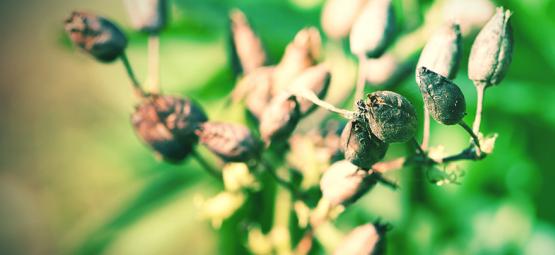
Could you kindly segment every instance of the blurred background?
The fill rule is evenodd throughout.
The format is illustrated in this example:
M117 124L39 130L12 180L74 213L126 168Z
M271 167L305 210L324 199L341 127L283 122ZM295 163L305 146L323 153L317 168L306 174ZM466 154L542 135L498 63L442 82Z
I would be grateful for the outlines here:
M195 201L215 195L221 188L192 161L177 166L158 161L136 137L131 128L129 116L135 102L129 89L129 82L120 63L100 64L72 47L63 30L63 20L74 9L89 10L111 18L123 27L130 36L129 57L140 78L145 78L147 36L132 31L122 2L105 0L91 1L70 0L28 1L2 0L0 5L0 111L3 117L0 126L0 254L238 254L243 252L247 237L235 235L233 219L217 230L201 214ZM380 186L339 217L335 226L345 232L357 225L379 217L395 226L388 236L389 254L555 254L555 15L555 0L507 0L493 3L514 10L513 25L516 46L509 74L500 86L489 89L486 96L483 123L484 133L499 133L494 154L481 162L469 162L459 165L465 174L458 184L435 186L424 180L411 180L407 185L422 188L417 198L409 192L413 188L403 188L404 169L393 177L402 181L398 192ZM190 96L203 104L213 119L224 119L241 112L222 110L223 99L234 86L227 53L227 13L236 6L244 11L265 45L272 60L278 60L287 44L299 29L308 26L320 27L320 16L323 0L176 0L171 3L172 23L161 36L161 78L164 92ZM425 15L435 3L428 0L395 0L402 37L426 24ZM338 80L351 85L355 74L354 59L346 55L341 43L324 40L325 59L335 63ZM444 144L449 152L460 150L469 141L463 131L455 127L440 126L434 123L432 127L432 145ZM472 121L475 104L475 91L466 74L467 58L472 39L472 32L465 39L465 56L457 81L467 98L468 111L467 122ZM394 87L421 108L421 98L411 72ZM469 13L492 13L493 9L474 4ZM419 45L419 40L409 40L404 43Z

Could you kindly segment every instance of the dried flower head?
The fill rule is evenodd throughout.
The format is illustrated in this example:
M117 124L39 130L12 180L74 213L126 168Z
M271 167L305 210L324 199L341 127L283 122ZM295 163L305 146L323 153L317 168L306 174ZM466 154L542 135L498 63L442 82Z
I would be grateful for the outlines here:
M296 97L284 92L281 94L274 97L262 115L260 121L259 129L262 139L268 144L278 141L281 142L286 142L289 137L293 132L301 117L300 107Z
M74 11L65 21L65 29L73 43L87 53L91 55L101 62L111 62L123 54L127 44L127 39L124 33L113 23L105 18L88 13Z
M323 8L321 19L322 28L327 35L331 38L335 39L339 39L347 36L349 33L353 24L359 13L362 8L367 1L368 0L327 0Z
M331 75L328 67L324 64L320 64L309 68L304 71L293 80L290 86L290 90L293 91L299 88L311 90L316 95L320 98L324 98L328 90L331 78ZM301 111L304 115L309 113L315 109L316 107L312 102L301 97L298 101L299 102Z
M399 94L391 91L378 91L367 95L367 98L365 102L366 112L366 116L369 121L370 128L373 134L385 143L405 142L411 139L415 136L417 127L416 111L410 102L406 98Z
M428 41L423 49L417 64L417 68L424 66L425 67L449 79L454 79L456 76L462 54L462 39L460 27L457 23L450 22L439 29Z
M383 225L379 223L368 223L355 228L346 236L334 252L335 255L352 255L373 254L377 255L380 254L384 254L385 248L385 233L389 227L388 225Z
M168 18L168 6L167 0L125 0L125 5L133 27L138 30L143 32L155 34L160 32L165 26L167 22Z
M244 13L237 9L233 9L230 14L230 39L232 56L231 57L234 64L235 64L234 69L238 73L242 73L246 74L265 64L267 60L266 52L260 39L251 27Z
M394 37L395 23L395 14L391 0L370 0L363 9L353 25L350 34L350 48L352 53L358 56L362 56L363 55L369 58L376 58L382 55L389 44L390 44Z
M499 83L504 77L512 60L513 40L512 28L510 23L511 11L501 8L497 8L496 14L490 19L480 32L473 43L469 59L468 74L470 79L476 82L488 85L494 85Z
M376 179L369 175L367 171L361 169L346 160L342 160L331 165L324 173L320 182L320 188L322 192L322 197L328 201L332 206L352 204L372 188L377 183Z
M198 129L197 133L200 138L200 143L222 159L227 162L246 162L258 158L261 147L261 143L257 138L253 136L249 129L245 126L237 124L217 122L206 122Z
M437 121L446 125L451 125L459 123L466 114L466 104L464 96L462 92L458 86L446 78L424 67L422 67L417 70L417 81L424 99L425 106L428 110L431 116Z
M170 96L164 96L152 95L139 104L131 117L132 124L138 136L165 160L176 163L182 161L192 150L198 139L195 131L207 118L203 110L189 99Z

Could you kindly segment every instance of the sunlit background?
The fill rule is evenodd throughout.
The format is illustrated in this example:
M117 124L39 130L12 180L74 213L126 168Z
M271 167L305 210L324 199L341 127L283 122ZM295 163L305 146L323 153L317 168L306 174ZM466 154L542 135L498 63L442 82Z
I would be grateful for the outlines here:
M158 161L136 137L131 128L129 116L135 101L129 89L129 82L120 63L100 64L72 47L63 30L63 20L73 9L90 10L115 20L130 35L129 58L142 80L146 69L146 36L131 30L122 1L34 0L24 1L4 0L0 2L0 182L0 254L240 254L247 244L246 236L237 235L233 219L218 230L199 211L198 201L215 195L222 188L192 161L177 166ZM514 10L513 25L516 45L512 64L507 77L501 85L487 91L482 129L487 133L497 132L499 136L494 154L481 162L470 162L460 165L465 174L458 185L435 186L424 180L412 180L408 185L422 186L421 197L415 198L402 187L397 192L380 185L338 218L336 226L343 233L357 225L379 218L395 226L388 236L390 254L555 254L555 14L555 0L511 0L494 3ZM321 0L174 0L172 4L172 23L161 35L161 78L164 91L173 94L188 95L203 104L213 119L240 118L241 112L224 108L223 99L232 89L234 82L227 57L227 13L236 6L245 12L267 48L274 63L280 58L285 47L299 29L308 26L320 26ZM432 1L396 0L395 4L405 34L419 27ZM340 43L325 41L325 60L334 61L334 75L346 85L354 81L354 59L345 56ZM432 145L444 144L449 152L460 150L469 141L464 132L456 127L446 127L433 123L432 128ZM473 85L466 77L467 58L471 41L469 36L465 41L464 62L456 81L466 95L469 115L465 120L472 121L476 98ZM396 88L418 106L423 105L411 73ZM403 183L404 173L392 175Z

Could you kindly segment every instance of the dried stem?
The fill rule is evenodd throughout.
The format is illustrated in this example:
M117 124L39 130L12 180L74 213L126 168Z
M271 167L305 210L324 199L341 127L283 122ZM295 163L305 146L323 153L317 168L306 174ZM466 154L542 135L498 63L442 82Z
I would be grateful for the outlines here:
M423 135L422 144L421 146L422 150L427 150L428 148L430 136L430 115L428 110L425 106L424 108L424 114Z
M295 88L295 90L291 92L297 96L298 96L310 101L315 104L329 111L339 114L343 117L347 119L351 119L354 113L354 112L336 107L329 103L319 98L314 92L309 89L304 88L300 87L302 88Z
M477 105L475 118L473 124L473 129L472 129L475 134L479 134L480 127L481 121L481 117L483 108L483 104L484 96L487 85L487 84L481 82L475 81L475 85L477 92Z
M120 56L120 58L123 63L126 70L127 74L130 79L131 80L134 92L137 97L143 99L146 95L146 94L142 88L140 83L135 75L132 67L125 52Z
M192 156L202 167L202 168L212 176L216 178L218 181L223 182L223 178L221 172L220 172L213 168L211 164L206 161L196 150L193 150L192 152Z
M365 65L365 56L363 55L359 55L358 58L358 69L356 86L354 100L355 107L356 107L356 103L361 99L363 98L364 94L365 80L366 78L364 74L365 74L365 69L364 71Z
M160 92L160 59L159 52L160 46L159 34L154 34L149 36L148 41L148 63L147 84L149 88L149 91L156 94Z

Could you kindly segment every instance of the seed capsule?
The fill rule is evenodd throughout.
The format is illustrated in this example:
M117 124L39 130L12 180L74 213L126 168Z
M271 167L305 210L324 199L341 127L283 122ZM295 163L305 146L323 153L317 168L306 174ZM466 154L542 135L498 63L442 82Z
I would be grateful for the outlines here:
M268 144L278 141L281 142L286 142L289 137L293 132L301 117L300 107L298 102L295 97L285 93L283 93L273 98L272 100L261 116L259 128L262 139Z
M510 22L511 11L501 8L497 8L496 14L490 19L480 32L473 43L469 59L468 75L471 80L488 85L494 85L499 83L504 77L512 60L513 44L513 39L512 28Z
M244 13L237 9L234 9L230 14L230 19L231 47L233 63L235 63L234 70L238 73L242 73L246 74L249 73L255 69L264 65L267 59L265 50L260 39L252 29Z
M122 55L127 45L127 39L123 32L112 22L102 17L83 12L73 12L65 21L65 29L73 43L87 53L91 55L101 62L110 62Z
M437 121L446 125L451 125L459 123L466 114L466 105L464 95L458 86L446 78L424 67L417 69L417 82L424 99L425 106L428 110L431 116Z
M168 16L168 11L167 0L125 0L125 5L131 21L133 27L138 30L144 32L154 34L159 33L165 26L167 22Z
M347 36L357 16L367 0L328 0L325 4L322 12L321 21L322 27L325 33L331 38L335 39L339 39Z
M135 111L131 116L131 120L135 131L141 140L147 144L165 160L175 163L182 161L192 150L198 139L195 131L207 118L203 110L189 99L180 98L171 96L163 96L153 95L137 106Z
M211 151L227 162L247 162L258 157L260 153L261 144L252 134L248 128L242 125L228 123L214 122L205 122L197 132L200 138L200 143L206 146Z
M345 127L341 135L341 142L345 158L353 164L363 169L370 170L373 164L383 159L388 148L388 144L380 140L371 133L367 119L364 116L363 112L352 119Z
M338 255L345 255L380 254L385 254L385 233L387 230L387 225L382 225L378 223L372 224L369 223L355 228L345 237L341 243L336 249L333 254Z
M272 92L274 67L260 67L245 75L237 84L232 93L232 99L236 102L244 99L247 109L256 119L260 119L261 116L266 107L272 99Z
M351 52L358 56L364 55L369 58L376 58L382 55L389 44L390 44L394 37L395 21L395 15L391 0L370 0L363 9L353 25L350 34L350 44Z
M376 179L369 175L367 171L363 170L346 160L342 160L331 165L324 173L320 182L320 188L322 192L322 197L328 201L329 201L332 206L343 205L348 205L355 202L367 192L377 183Z
M318 65L307 69L294 79L290 86L292 91L299 88L308 89L312 91L320 98L324 98L326 94L330 84L331 76L329 69L323 64ZM316 107L312 102L301 97L298 101L299 102L301 111L304 115L309 113L315 109Z
M450 23L440 29L429 39L421 53L417 66L418 68L423 66L449 79L455 79L462 53L462 38L459 25L455 23Z
M403 96L394 92L388 91L379 91L368 94L365 104L367 110L366 115L369 121L370 128L373 134L385 143L405 142L411 139L415 136L417 127L416 112L411 103Z

